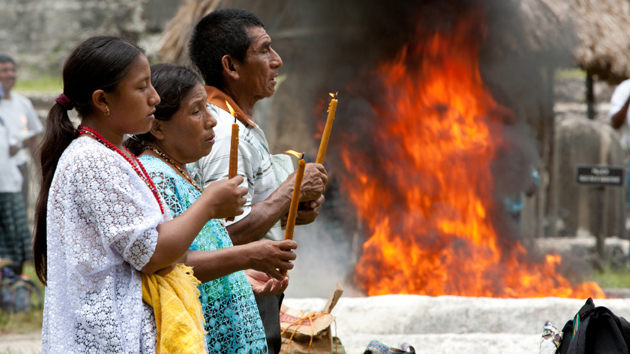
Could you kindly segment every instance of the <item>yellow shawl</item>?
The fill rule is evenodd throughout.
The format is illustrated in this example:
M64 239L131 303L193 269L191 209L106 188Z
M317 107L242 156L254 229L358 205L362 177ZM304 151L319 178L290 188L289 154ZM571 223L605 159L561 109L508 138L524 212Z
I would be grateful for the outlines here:
M183 353L205 353L205 344L204 319L197 286L201 282L194 277L192 268L179 263L175 269L165 276L142 274L142 280L143 300L154 308L157 331L157 354Z

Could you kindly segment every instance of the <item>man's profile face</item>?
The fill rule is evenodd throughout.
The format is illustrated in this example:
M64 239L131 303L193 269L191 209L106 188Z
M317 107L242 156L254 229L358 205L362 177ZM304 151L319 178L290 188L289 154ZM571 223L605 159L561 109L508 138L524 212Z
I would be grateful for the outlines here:
M9 61L5 63L0 63L0 83L3 87L5 92L11 90L14 86L16 82L16 74L15 65Z
M239 73L241 77L242 88L250 93L252 97L260 99L272 96L275 91L275 87L276 83L275 78L279 75L277 69L282 66L282 61L280 57L271 47L271 39L264 28L258 26L248 28L247 32L253 42L248 49L245 58L245 62L241 64L241 69Z

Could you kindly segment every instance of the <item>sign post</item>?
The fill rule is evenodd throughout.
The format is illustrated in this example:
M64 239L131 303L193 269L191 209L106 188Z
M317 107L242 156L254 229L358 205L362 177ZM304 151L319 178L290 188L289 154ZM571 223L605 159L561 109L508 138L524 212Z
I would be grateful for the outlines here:
M606 186L623 186L624 184L625 169L621 167L607 166L596 166L578 165L576 173L576 182L581 185Z
M607 233L607 225L606 218L608 211L608 204L606 198L606 186L615 187L623 187L625 180L625 168L613 166L595 165L578 165L576 169L576 183L579 185L588 185L598 187L602 192L602 212L600 232L596 239L596 247L600 260L605 260L605 240ZM604 264L600 264L603 270Z

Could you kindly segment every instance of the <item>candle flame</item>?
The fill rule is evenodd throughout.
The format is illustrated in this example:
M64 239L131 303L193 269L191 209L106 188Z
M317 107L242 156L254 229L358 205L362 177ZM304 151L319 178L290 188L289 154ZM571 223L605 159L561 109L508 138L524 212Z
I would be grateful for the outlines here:
M225 102L229 110L231 115L235 117L235 112L234 110L228 102L227 99Z
M338 95L338 92L334 93L333 95L333 93L329 93L329 94L333 99L337 99Z
M299 159L303 159L304 155L304 153L301 153L294 150L288 150L284 152L295 156Z

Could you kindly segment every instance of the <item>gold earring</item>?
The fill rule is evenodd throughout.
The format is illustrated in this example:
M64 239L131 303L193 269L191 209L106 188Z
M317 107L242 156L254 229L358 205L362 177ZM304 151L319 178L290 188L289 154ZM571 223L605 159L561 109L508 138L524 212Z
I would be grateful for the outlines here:
M109 108L110 107L106 106L106 111L107 109L106 113L104 113L105 116L109 116L110 114Z

